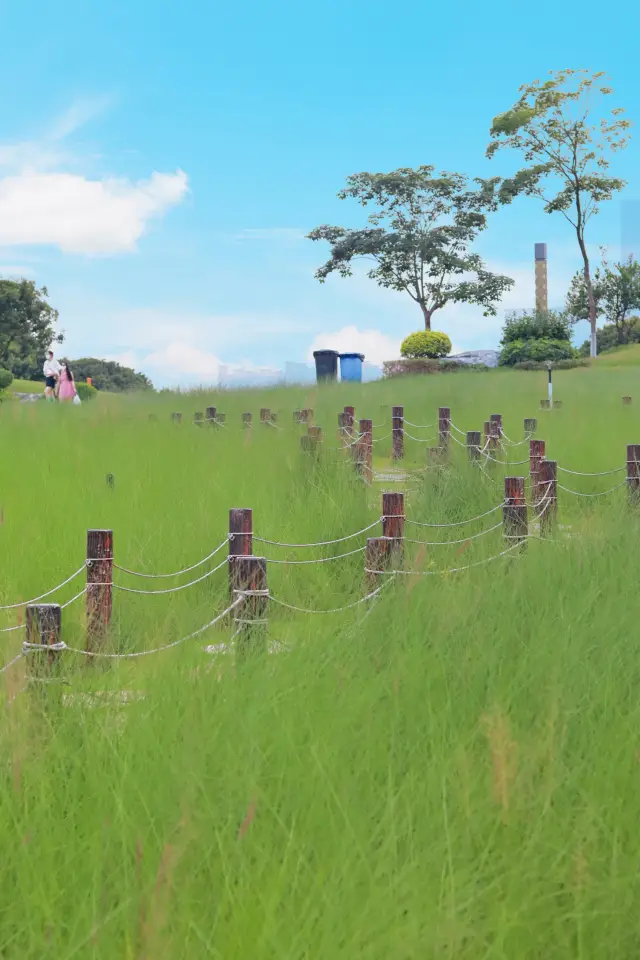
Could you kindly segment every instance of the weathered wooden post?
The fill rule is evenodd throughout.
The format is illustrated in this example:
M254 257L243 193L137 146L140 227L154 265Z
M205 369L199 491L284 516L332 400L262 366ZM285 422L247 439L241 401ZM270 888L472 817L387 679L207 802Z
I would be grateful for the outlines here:
M438 422L439 446L444 453L447 453L449 448L450 433L451 415L450 408L446 407L440 407L438 411Z
M206 409L206 419L209 424L213 426L216 419L217 409L215 406L208 406Z
M294 424L299 424L301 421L301 411L299 410L295 410L294 409L292 418Z
M371 419L361 419L359 422L359 428L360 436L355 446L357 460L356 461L356 468L368 485L372 482L372 453L373 449L372 438L372 433L373 425Z
M314 416L314 412L312 408L304 408L301 412L300 422L305 424L312 423Z
M113 530L93 529L87 531L87 548L86 555L87 572L86 595L86 649L91 650L104 636L110 626L112 610L113 576Z
M395 460L403 459L404 455L404 406L392 406L392 458Z
M252 428L252 412L244 412L242 415L242 421L243 429L248 430Z
M242 662L252 657L266 652L268 594L267 571L267 561L264 557L244 556L236 556L233 568L232 596L234 600L240 598L241 602L232 615L236 625L236 654L238 662Z
M180 412L173 412L171 416L172 421L177 424L181 424L182 422L182 413Z
M553 403L553 408L556 409L561 409L563 406L563 401L561 400L554 400Z
M365 572L368 584L373 588L377 587L379 578L389 568L392 554L392 541L384 537L378 538L368 538L366 543L365 556Z
M404 497L403 492L388 492L382 494L382 531L383 537L390 541L392 551L401 561L404 551L404 530L405 526Z
M537 504L540 496L539 482L540 464L545 457L546 447L545 441L540 439L532 439L529 441L530 477L530 482L531 502L535 505Z
M24 653L28 655L28 671L31 676L37 676L50 670L59 656L61 637L61 606L57 604L28 604L26 608Z
M469 462L474 463L479 460L481 451L481 435L480 431L468 431L466 437L466 442Z
M322 428L318 426L309 425L307 430L308 436L315 440L316 445L322 443Z
M540 408L544 410L547 410L551 408L551 404L548 398L544 398L546 399L541 399L540 404Z
M493 420L489 420L489 437L490 441L489 448L493 451L497 451L500 447L501 438L500 425L499 421Z
M540 502L542 509L540 516L540 529L541 535L546 535L554 529L557 521L557 462L544 459L540 462L539 477L539 489L542 494Z
M626 406L628 406L632 404L632 397L630 396L623 396L622 399L622 404Z
M238 557L252 556L252 508L232 508L229 512L229 537L228 560L228 571L230 590L230 595L232 595L234 580L234 567Z
M640 501L640 444L627 445L627 470L626 474L629 502L636 506Z
M490 414L490 423L494 424L494 431L501 441L502 438L503 428L503 419L502 414Z
M271 411L267 408L260 408L260 422L264 424L269 422L271 415Z
M525 477L505 477L504 482L505 500L503 508L503 535L508 544L515 542L525 542L528 535L527 507L525 493Z
M204 415L202 411L198 411L194 413L194 424L199 427L202 427L204 422Z
M355 414L355 408L352 406L344 406L344 424L347 436L353 436L354 432Z
M537 418L524 418L524 427L525 439L534 435L537 429Z

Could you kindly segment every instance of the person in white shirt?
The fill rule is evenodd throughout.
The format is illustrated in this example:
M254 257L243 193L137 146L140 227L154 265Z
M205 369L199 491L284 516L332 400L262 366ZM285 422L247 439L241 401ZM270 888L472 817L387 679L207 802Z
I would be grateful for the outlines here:
M45 397L49 400L54 400L56 387L62 368L58 361L54 357L53 351L49 351L43 367L43 371L45 378Z

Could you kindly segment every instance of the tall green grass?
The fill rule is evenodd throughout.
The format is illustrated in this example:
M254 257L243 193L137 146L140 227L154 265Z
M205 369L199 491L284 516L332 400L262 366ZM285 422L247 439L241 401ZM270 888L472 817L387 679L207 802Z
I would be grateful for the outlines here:
M58 682L25 686L23 662L5 673L0 788L0 955L9 958L385 958L633 958L637 953L639 742L636 555L640 522L622 490L590 500L559 493L560 529L550 542L530 541L524 552L455 575L395 577L372 606L312 617L270 605L269 635L286 649L237 671L233 656L210 657L202 647L231 638L229 623L171 650L141 659L88 663L65 653ZM0 604L30 598L63 579L83 562L87 527L112 527L118 563L137 570L167 572L191 564L225 539L229 506L253 507L256 535L290 543L330 540L363 528L380 516L381 484L365 489L334 446L337 411L349 400L376 424L389 419L391 404L403 403L408 420L434 424L437 405L449 405L459 427L479 430L491 412L502 412L508 437L522 439L522 418L535 415L549 455L572 470L597 471L625 465L626 443L640 442L638 407L621 407L621 395L634 393L631 371L589 369L554 376L562 411L537 411L547 383L537 374L458 375L320 390L107 400L75 409L41 405L0 407ZM116 592L109 650L142 651L184 636L225 608L228 598L225 570L187 590L167 596L140 597ZM407 517L425 522L452 522L480 514L501 501L504 470L470 471L464 451L454 446L451 465L426 473L407 493ZM284 601L315 609L343 605L366 592L361 553L333 562L305 566L269 565L270 590ZM407 570L438 571L489 558L504 548L500 530L469 544L437 547L407 544ZM319 466L302 459L291 410L311 405L326 435ZM261 545L270 559L334 556L364 543L363 537L312 551ZM239 427L242 411L277 410L282 431L256 425L249 438ZM228 429L195 428L188 420L209 402L226 411ZM83 645L82 601L64 611L67 644ZM467 528L442 531L407 525L407 537L425 540L462 538ZM560 478L585 493L606 489L619 478ZM426 446L407 440L407 465L424 465ZM20 649L20 636L0 633L4 663ZM118 573L118 583L154 589L175 581L137 581ZM376 447L377 468L391 464L387 440ZM181 428L169 422L173 408L185 414ZM0 627L18 622L16 614L0 613ZM494 522L491 517L468 528L474 532Z

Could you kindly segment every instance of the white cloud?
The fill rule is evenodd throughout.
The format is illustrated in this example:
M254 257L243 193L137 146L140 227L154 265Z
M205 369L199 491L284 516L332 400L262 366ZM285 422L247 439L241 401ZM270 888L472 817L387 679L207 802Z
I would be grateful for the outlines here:
M88 180L81 176L65 173L23 174L0 179L0 245L54 245L66 253L109 254L134 250L150 219L161 215L182 200L187 191L187 177L181 170L173 174L153 173L148 180L136 183L120 180Z
M180 169L174 173L153 172L148 179L134 182L125 179L105 178L91 179L77 172L67 171L74 158L60 143L105 108L109 100L101 98L76 101L54 124L42 140L0 145L0 167L8 171L0 181L0 246L51 245L66 253L95 254L111 254L134 251L150 220L161 216L184 199L188 191L187 175Z
M355 325L351 325L334 332L326 332L318 335L314 340L308 350L307 359L313 360L313 350L332 349L341 353L352 352L362 353L367 361L380 365L383 361L396 359L399 355L401 340L389 336L378 330L372 329L359 330Z
M11 279L16 279L33 274L34 271L32 267L20 265L4 265L0 264L0 277Z

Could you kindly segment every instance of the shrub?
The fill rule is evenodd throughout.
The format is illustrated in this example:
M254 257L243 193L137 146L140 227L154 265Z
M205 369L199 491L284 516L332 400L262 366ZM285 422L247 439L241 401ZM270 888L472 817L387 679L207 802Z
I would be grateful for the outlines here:
M521 313L513 312L508 315L503 328L502 345L517 341L541 340L562 341L570 341L572 329L571 321L566 314L557 311L533 312L522 311Z
M401 355L406 358L427 358L434 359L446 356L451 352L452 345L448 336L442 332L424 330L413 333L406 337L401 346Z
M94 399L98 393L97 389L93 386L83 382L76 382L76 391L81 401L84 402Z
M573 359L577 356L577 352L570 342L563 340L539 339L535 340L516 340L508 343L503 347L499 359L499 366L513 366L518 363L529 361L555 361Z
M4 368L0 367L0 390L3 390L9 387L13 380L13 374L8 370Z
M443 360L423 358L403 359L391 361L384 361L383 366L383 374L385 378L406 375L426 374L449 373L463 371L482 371L486 372L488 368L484 365L470 364L461 363L454 360Z

